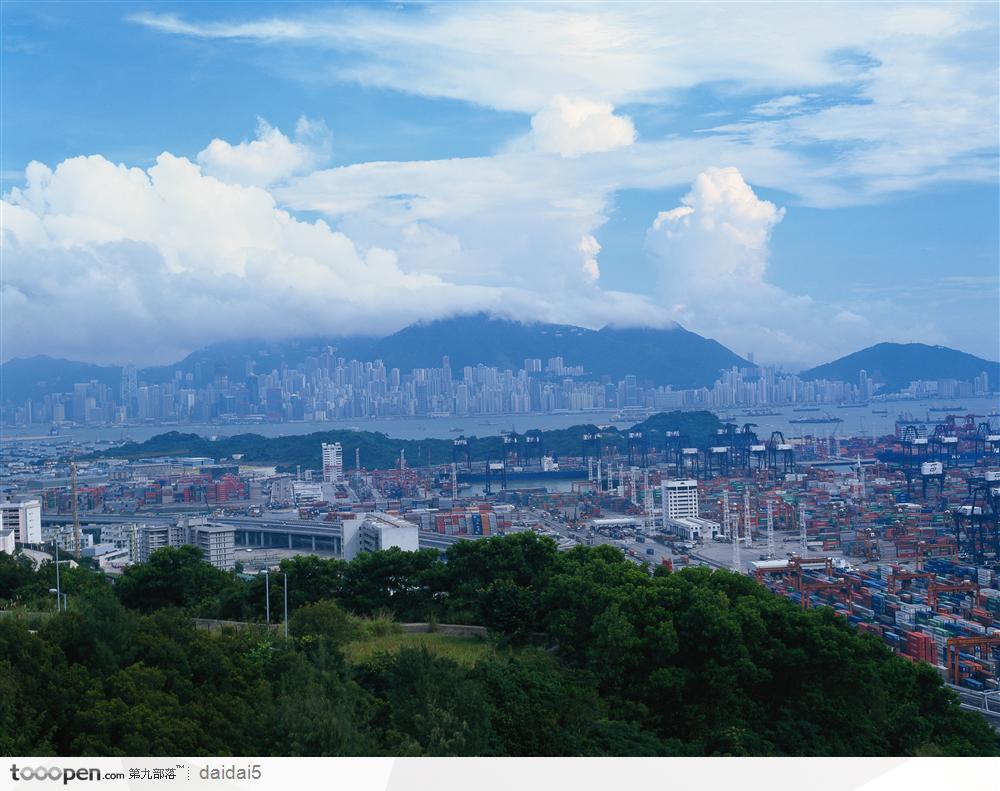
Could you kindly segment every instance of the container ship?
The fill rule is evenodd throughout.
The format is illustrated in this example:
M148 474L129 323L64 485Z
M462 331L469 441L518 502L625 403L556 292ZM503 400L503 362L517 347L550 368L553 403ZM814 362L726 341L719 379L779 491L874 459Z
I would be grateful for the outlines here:
M821 417L813 417L793 418L789 420L790 423L795 424L820 424L839 423L843 422L842 418L830 416L829 413Z

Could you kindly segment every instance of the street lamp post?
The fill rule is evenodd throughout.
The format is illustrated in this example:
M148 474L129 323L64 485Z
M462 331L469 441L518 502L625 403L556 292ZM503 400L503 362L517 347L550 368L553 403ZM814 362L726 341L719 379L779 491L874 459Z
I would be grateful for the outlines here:
M56 577L56 585L57 607L57 611L62 611L62 599L60 578L59 545L59 536L57 531L55 545Z
M265 569L265 595L266 617L266 623L270 624L270 612L269 589L269 569Z

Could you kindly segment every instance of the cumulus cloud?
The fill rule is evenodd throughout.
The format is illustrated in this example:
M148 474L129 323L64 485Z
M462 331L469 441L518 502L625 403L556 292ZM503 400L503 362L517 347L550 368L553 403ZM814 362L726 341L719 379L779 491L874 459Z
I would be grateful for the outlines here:
M483 278L475 269L431 271L428 260L464 254L461 238L418 218L399 224L391 245L359 242L322 220L303 222L281 207L270 192L260 187L225 182L207 174L196 162L164 152L148 170L113 163L100 156L68 158L53 169L34 161L26 170L24 187L12 189L0 205L0 240L5 269L2 290L5 356L43 352L98 361L168 362L201 345L225 339L390 332L416 320L476 310L598 327L623 313L642 323L665 323L661 311L638 295L601 290L579 275L581 232L565 243L566 273L546 278L547 261L536 262L539 278ZM565 279L571 290L548 288ZM359 228L366 223L363 211L354 217Z
M565 157L573 157L587 153L604 152L630 145L635 141L636 133L633 123L629 118L615 114L612 104L579 98L573 99L563 96L558 96L531 118L531 141L538 150L556 152Z
M602 248L597 239L588 233L581 238L578 250L583 255L582 270L586 279L591 282L596 282L600 276L600 268L596 257Z
M761 281L765 273L771 231L784 217L784 209L778 209L773 203L759 199L735 167L712 167L698 175L680 207L659 213L654 221L652 230L661 232L674 251L677 266L684 267L689 278L713 282L723 279L743 283Z
M741 351L753 350L763 360L804 361L818 359L829 346L829 338L823 327L837 312L805 295L794 295L766 280L771 234L784 217L784 210L757 196L736 167L712 167L699 174L679 206L658 214L647 234L647 243L659 267L659 296L677 321ZM843 310L838 313L847 333L840 341L849 343L860 336L849 330L865 330L862 317Z
M303 117L297 121L294 141L277 129L271 126L263 118L258 118L257 139L233 145L216 137L197 156L197 161L205 174L226 182L248 186L266 186L294 175L313 170L327 159L330 153L331 139L329 130L323 121L313 121Z

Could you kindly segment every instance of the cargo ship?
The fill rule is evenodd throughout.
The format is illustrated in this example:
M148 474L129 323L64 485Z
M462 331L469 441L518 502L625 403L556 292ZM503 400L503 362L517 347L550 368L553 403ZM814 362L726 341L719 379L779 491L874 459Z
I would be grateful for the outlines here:
M819 412L821 408L817 407L796 407L791 411L796 412Z
M760 409L749 409L744 411L744 417L750 417L781 416L783 412L767 408L762 408Z
M844 421L840 418L826 414L821 417L815 417L793 418L789 420L790 423L795 424L819 424L840 423Z
M940 412L947 413L949 412L954 413L966 411L966 409L964 406L957 405L953 406L937 407L929 407L928 410L930 412Z

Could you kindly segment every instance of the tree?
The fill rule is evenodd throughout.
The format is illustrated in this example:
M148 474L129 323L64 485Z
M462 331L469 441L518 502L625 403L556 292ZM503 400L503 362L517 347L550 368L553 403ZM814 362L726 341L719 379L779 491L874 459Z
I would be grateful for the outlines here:
M123 572L116 586L119 598L125 606L146 613L169 607L183 607L205 617L218 616L222 597L238 589L239 585L233 575L218 569L205 561L199 548L188 544L179 548L167 547L153 551L148 562L130 566Z

